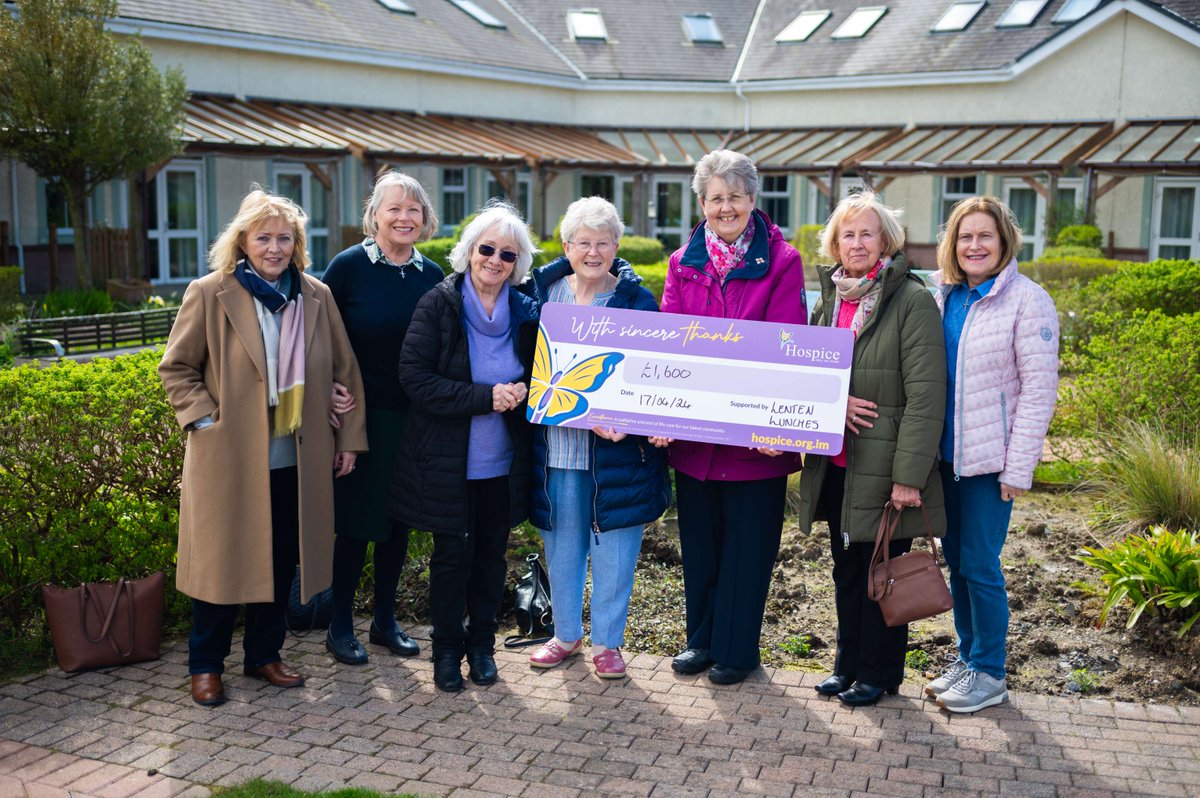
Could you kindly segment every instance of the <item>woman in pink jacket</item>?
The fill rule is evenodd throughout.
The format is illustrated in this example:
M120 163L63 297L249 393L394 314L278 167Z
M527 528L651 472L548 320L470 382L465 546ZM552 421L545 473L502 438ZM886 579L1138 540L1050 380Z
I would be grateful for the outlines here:
M781 537L787 475L800 469L800 456L777 451L683 441L670 443L669 459L676 472L676 493L685 585L687 649L673 659L673 670L690 675L711 668L707 678L718 685L742 682L759 664L759 637L768 588ZM807 315L801 257L764 213L755 209L759 183L756 167L744 154L717 149L703 157L695 166L693 187L706 220L693 230L687 243L670 257L661 311L711 317L805 324Z
M1005 646L1009 615L1000 555L1007 533L1013 500L1029 489L1055 404L1058 378L1058 318L1053 302L1043 289L1018 272L1016 257L1021 247L1021 232L1010 209L994 197L984 196L960 201L953 209L936 252L940 273L933 276L945 334L948 366L946 420L941 445L941 468L948 524L942 547L950 570L959 656L943 674L926 686L926 693L951 712L972 712L1006 701Z

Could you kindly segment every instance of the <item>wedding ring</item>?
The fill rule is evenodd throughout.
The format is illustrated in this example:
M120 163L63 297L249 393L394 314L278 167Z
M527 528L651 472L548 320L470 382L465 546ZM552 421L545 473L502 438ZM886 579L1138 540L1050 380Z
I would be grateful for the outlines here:
M851 417L851 422L854 423L858 423L859 419L860 418L856 415L855 415Z

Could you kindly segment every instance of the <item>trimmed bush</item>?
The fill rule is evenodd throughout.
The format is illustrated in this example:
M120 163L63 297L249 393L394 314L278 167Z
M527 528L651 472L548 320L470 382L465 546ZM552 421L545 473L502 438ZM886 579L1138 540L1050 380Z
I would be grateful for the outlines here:
M48 582L68 586L84 581L136 577L161 569L168 572L167 609L168 626L187 624L188 602L174 590L175 552L183 442L156 371L162 349L84 364L65 361L44 369L28 366L0 371L0 651L49 650L41 607L40 586Z
M617 254L632 264L637 265L645 265L656 264L664 260L664 250L662 242L655 238L627 235L621 238Z
M1100 249L1103 245L1103 239L1101 231L1093 225L1081 224L1063 227L1058 233L1054 241L1055 246L1060 247L1074 246Z
M1059 393L1060 405L1052 427L1057 434L1092 437L1112 431L1123 421L1159 422L1173 429L1190 429L1200 421L1200 313L1169 316L1157 310L1135 310L1117 315L1100 313L1090 317L1090 338L1080 343L1078 354L1065 353L1064 366L1075 377L1063 381Z
M800 226L791 243L794 248L799 251L806 266L819 264L823 262L818 253L820 244L819 237L824 225L818 224L806 224Z
M1148 310L1159 310L1170 316L1200 312L1200 261L1159 260L1149 263L1125 263L1113 273L1100 276L1081 289L1081 301L1084 307L1116 314L1137 309Z
M1103 275L1112 273L1123 266L1127 265L1126 261L1112 260L1099 257L1064 257L1051 258L1044 255L1033 262L1019 264L1020 271L1053 294L1056 289L1084 283Z
M1074 245L1056 245L1044 249L1042 257L1048 259L1076 258L1093 259L1103 259L1103 251L1099 248Z
M643 279L641 285L651 292L657 301L661 304L668 264L668 261L664 260L654 264L646 264L634 266L635 270Z
M445 273L449 274L451 270L449 256L452 249L457 240L456 238L432 238L424 242L420 242L415 246L423 256L439 264Z

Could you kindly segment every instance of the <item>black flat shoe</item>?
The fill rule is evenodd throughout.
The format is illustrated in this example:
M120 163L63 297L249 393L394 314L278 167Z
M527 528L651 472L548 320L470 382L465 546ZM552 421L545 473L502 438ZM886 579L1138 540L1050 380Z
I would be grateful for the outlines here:
M387 632L381 632L373 620L369 632L369 642L372 644L385 646L394 654L400 656L416 656L420 651L418 644L414 641L401 629L397 626Z
M497 669L493 654L489 652L467 652L466 657L469 668L469 677L474 684L482 686L493 685L497 680L498 676Z
M702 672L714 664L707 649L689 648L672 659L672 668L675 672L688 675Z
M708 673L708 678L710 682L720 685L731 685L739 683L745 680L756 668L749 668L745 669L735 668L717 663L712 665Z
M462 655L455 653L442 653L434 656L434 682L439 690L454 693L463 689L463 682L461 670Z
M819 693L823 695L832 697L850 688L854 680L850 677L839 674L834 674L813 687Z
M327 649L339 662L353 666L364 665L368 662L368 654L353 634L336 640L328 633L325 643Z
M837 696L844 704L855 707L862 706L870 706L876 704L884 694L893 695L898 693L898 685L886 688L876 687L860 682L855 682L850 688L837 694Z

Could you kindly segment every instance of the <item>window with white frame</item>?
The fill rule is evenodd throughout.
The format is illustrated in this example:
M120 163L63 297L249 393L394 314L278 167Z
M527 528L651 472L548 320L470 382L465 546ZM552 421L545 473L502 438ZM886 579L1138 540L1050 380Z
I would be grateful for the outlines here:
M723 44L723 36L716 22L710 13L697 13L693 14L683 14L682 23L689 41L694 44L709 44L718 45Z
M527 173L521 173L516 176L516 197L510 196L493 174L489 172L485 184L485 201L493 199L507 200L515 205L518 211L527 222L531 219L532 206L531 199L531 175Z
M934 32L951 32L964 30L974 19L986 4L983 0L963 0L951 4L931 29Z
M586 9L570 10L567 14L568 27L571 38L577 41L593 41L602 42L607 40L608 36L605 21L599 9Z
M636 204L635 199L634 180L632 176L623 176L608 174L582 174L580 178L580 197L599 196L611 201L622 219L627 233L634 233L634 216Z
M869 31L887 11L887 6L867 6L858 8L832 33L831 38L838 39L860 38L866 35Z
M825 224L831 212L828 194L822 192L816 183L808 180L808 210L806 224ZM834 203L861 191L865 186L865 182L859 177L852 175L844 175L838 182L838 195Z
M166 281L192 280L204 272L204 256L206 240L204 212L204 175L201 161L175 161L163 168L147 186L147 211L148 265L157 280Z
M806 41L832 13L826 8L821 10L811 10L802 12L775 37L775 42L779 43L800 42Z
M489 12L484 9L473 0L450 0L451 3L469 15L481 24L490 28L503 29L507 28L505 24Z
M758 205L775 224L779 226L785 237L790 236L791 222L791 189L790 176L786 174L768 174L762 176L758 200Z
M943 178L942 193L941 216L938 221L939 225L945 222L955 204L961 200L977 195L977 178L974 174L966 176L949 176Z
M1055 23L1070 23L1081 19L1092 11L1100 4L1101 0L1068 0L1051 20Z
M322 272L329 263L329 198L327 190L304 164L277 164L274 169L275 189L277 193L290 199L302 207L309 216L306 232L309 252L314 272Z
M462 167L442 168L441 211L441 221L443 226L452 227L460 223L467 216L467 178L466 169Z
M1025 27L1032 25L1049 0L1014 0L995 25L999 28L1010 28Z

